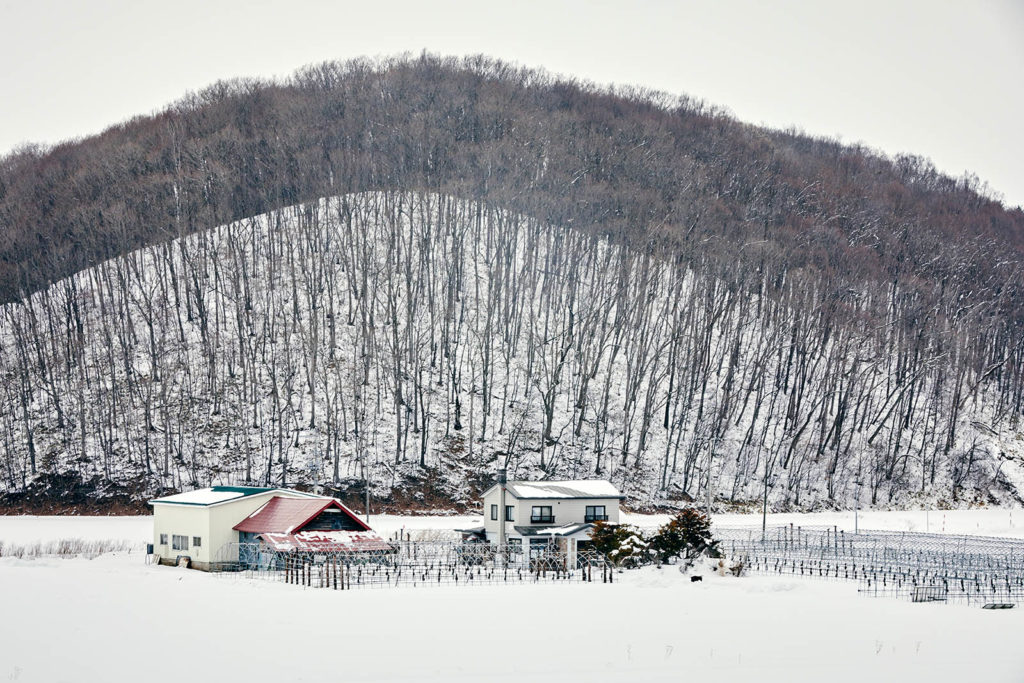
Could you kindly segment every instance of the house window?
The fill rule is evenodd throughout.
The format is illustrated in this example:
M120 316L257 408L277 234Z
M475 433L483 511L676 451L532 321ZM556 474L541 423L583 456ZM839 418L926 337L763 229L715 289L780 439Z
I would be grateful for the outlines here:
M490 507L491 520L498 520L498 505L492 504Z
M514 506L505 506L505 521L511 522L514 521Z
M193 537L192 538L192 543L193 547L201 547L201 537L195 536Z
M509 538L508 541L509 553L514 555L522 553L522 538Z
M168 543L168 535L164 533L163 533L159 535L159 545L166 546Z
M172 550L188 550L189 546L188 541L188 537L184 535L172 535Z
M531 523L549 524L554 523L555 519L552 512L552 506L533 506L531 510Z
M594 506L586 506L585 517L585 522L607 521L608 517L606 513L606 506L600 505L601 506L596 505Z

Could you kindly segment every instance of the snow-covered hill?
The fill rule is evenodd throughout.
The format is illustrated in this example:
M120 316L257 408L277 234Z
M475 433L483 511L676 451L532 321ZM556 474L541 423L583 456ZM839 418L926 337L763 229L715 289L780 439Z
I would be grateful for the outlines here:
M972 319L936 312L929 324L944 327L943 344L896 325L899 287L880 292L865 284L836 298L798 270L751 273L714 269L700 259L666 258L653 246L645 252L476 203L428 193L370 193L322 200L200 232L112 259L1 310L0 476L6 489L21 488L38 472L75 471L107 481L142 480L149 489L243 482L353 486L368 478L375 496L432 506L468 503L506 458L513 477L607 477L623 487L635 506L705 496L709 485L717 501L754 504L765 494L776 507L903 505L941 501L953 504L1014 500L1021 484L1022 440L1014 410L990 388L996 376L962 356ZM783 296L761 296L758 281L781 277Z

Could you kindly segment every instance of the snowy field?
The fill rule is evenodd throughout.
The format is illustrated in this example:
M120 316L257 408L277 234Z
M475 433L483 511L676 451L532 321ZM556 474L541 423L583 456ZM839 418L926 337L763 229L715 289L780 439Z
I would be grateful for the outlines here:
M80 538L86 540L121 540L138 542L140 549L152 536L152 518L148 516L103 517L97 516L0 516L0 542L11 544L43 543L68 538ZM1024 510L1003 508L941 511L860 511L858 524L861 529L1003 536L1024 539ZM478 515L444 516L438 515L422 516L372 515L370 525L387 538L402 529L413 534L434 535L459 529L483 526L483 517ZM789 524L805 526L835 526L851 533L855 526L853 512L769 514L768 525ZM713 516L714 524L721 527L760 526L761 515L723 514ZM669 519L669 515L649 515L622 513L621 521L641 527L657 527Z
M711 676L763 681L1024 681L1024 610L990 611L968 606L927 604L858 596L854 582L831 582L779 577L717 577L706 571L703 583L692 583L671 566L617 574L617 583L375 589L333 592L146 565L142 552L120 552L93 559L0 559L0 599L6 618L0 621L0 680L55 682L200 679L300 681L678 681ZM0 517L0 542L31 543L70 537L146 541L151 531L149 517ZM946 532L1021 536L1022 510L945 512ZM383 533L473 526L480 517L383 517L370 520ZM861 528L924 531L924 512L870 512L861 514ZM774 515L768 522L808 526L830 524L852 529L852 515ZM753 525L759 518L722 515L716 524ZM658 524L657 518L630 516L628 521L645 526ZM934 532L944 513L931 512L927 522Z

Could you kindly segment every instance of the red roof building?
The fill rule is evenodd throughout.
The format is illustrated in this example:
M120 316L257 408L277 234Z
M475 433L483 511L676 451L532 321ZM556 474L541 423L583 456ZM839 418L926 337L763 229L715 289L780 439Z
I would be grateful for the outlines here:
M391 546L357 517L352 511L335 499L293 499L281 497L274 497L234 527L241 542L251 542L258 539L275 551L320 552L375 552L392 550Z

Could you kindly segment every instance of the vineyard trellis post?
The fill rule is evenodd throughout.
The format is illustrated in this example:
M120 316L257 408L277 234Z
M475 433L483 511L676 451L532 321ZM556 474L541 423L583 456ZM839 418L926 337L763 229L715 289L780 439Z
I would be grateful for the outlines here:
M406 541L393 541L387 550L364 551L319 549L315 552L276 549L261 543L228 543L220 549L211 569L222 574L279 581L294 585L341 590L363 587L440 584L475 585L483 583L554 582L591 582L594 567L601 569L605 582L612 583L610 562L604 555L595 551L581 549L571 541L548 544L541 550L531 553L513 546L498 548L492 544L449 541Z
M751 572L794 574L832 580L851 580L859 582L861 594L913 599L914 595L929 596L928 601L939 601L933 596L944 595L944 602L1024 604L1024 540L1006 538L933 534L928 533L867 531L848 537L836 527L800 527L784 526L764 535L763 540L755 540L754 529L721 529L716 532L734 559L740 559Z

